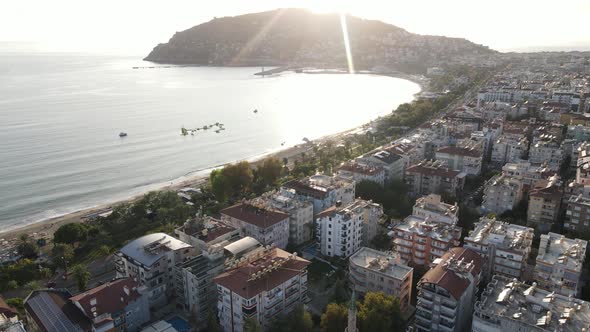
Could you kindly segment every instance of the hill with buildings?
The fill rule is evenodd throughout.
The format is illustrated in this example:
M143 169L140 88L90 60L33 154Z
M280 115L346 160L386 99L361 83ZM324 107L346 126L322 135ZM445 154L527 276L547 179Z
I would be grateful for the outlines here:
M249 14L232 17L215 18L210 21L177 33L167 42L156 46L145 60L161 63L234 66L249 65L284 65L326 67L346 67L347 61L340 14L315 14L303 9L279 9L272 11ZM367 20L352 16L346 16L346 23L350 41L351 51L356 69L371 69L376 66L409 72L423 72L426 66L456 62L462 59L485 58L493 57L497 52L464 39L414 34L396 26L373 20Z

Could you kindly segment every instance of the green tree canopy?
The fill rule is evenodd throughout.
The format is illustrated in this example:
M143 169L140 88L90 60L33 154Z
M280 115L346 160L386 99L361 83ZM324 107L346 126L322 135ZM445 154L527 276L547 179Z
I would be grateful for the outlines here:
M402 321L399 301L396 297L386 295L381 292L368 292L365 296L364 300L358 307L358 314L359 328L360 332L379 332L400 331L402 327Z
M283 168L283 164L281 162L278 158L266 158L263 162L257 169L258 174L262 183L266 186L275 184L279 178L281 174Z
M86 290L87 284L91 277L90 273L84 265L75 265L72 270L73 275L76 280L78 289L81 292L85 290Z
M71 223L60 226L54 234L54 243L63 243L72 245L78 242L82 241L86 239L88 234L88 228L86 225L79 223Z
M244 322L244 332L262 332L262 330L257 321L253 318L247 318Z
M52 260L55 265L64 268L66 263L71 261L74 256L74 252L71 247L67 245L62 243L58 243L52 248L51 255Z
M38 250L37 245L31 242L27 241L27 242L20 243L17 247L17 252L24 258L33 258L37 257L37 254Z
M347 325L348 310L346 306L341 304L333 303L329 303L327 306L326 311L322 314L321 319L320 327L323 332L339 332L344 331Z

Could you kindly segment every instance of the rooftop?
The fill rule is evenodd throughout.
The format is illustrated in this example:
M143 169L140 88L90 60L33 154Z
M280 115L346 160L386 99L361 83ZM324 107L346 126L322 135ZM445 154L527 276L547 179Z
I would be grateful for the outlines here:
M482 158L482 151L474 147L466 147L450 146L446 146L448 147L443 147L438 149L436 152L439 153L445 153L453 155L458 155L477 158L478 157Z
M134 301L142 295L137 291L138 283L131 278L122 278L88 290L70 298L70 300L79 304L86 316L92 319L106 313L114 313L124 309L129 303Z
M273 210L261 205L254 205L250 203L240 203L224 209L219 212L222 214L262 228L268 228L284 220L288 220L289 216L288 214L278 211Z
M443 163L439 161L423 161L419 163L411 166L406 169L406 173L419 173L424 175L435 176L439 176L449 178L453 178L458 176L462 173L459 171L450 169L450 168L443 166Z
M431 194L424 196L417 199L414 208L419 208L436 213L447 216L457 216L459 208L457 204L453 205L443 202L440 195L436 194Z
M590 304L582 300L553 293L537 288L535 283L529 285L499 275L495 275L482 294L480 300L476 302L474 310L493 320L498 317L528 325L542 331L548 331L577 332L587 330L590 325Z
M498 220L483 217L474 225L475 229L469 232L469 236L465 238L465 242L471 242L486 245L493 245L499 248L518 251L531 249L534 232L533 228L512 224Z
M190 245L166 234L162 233L154 233L139 238L132 241L123 247L119 252L148 267L156 262L165 255L166 252L179 250L185 248L190 248Z
M362 213L362 210L370 207L382 209L382 205L361 199L357 199L347 205L333 206L319 213L315 218L322 218L328 216L332 216L336 214L342 215L345 220L351 218L355 215Z
M395 256L392 254L365 247L362 247L348 259L350 263L379 273L384 274L395 279L401 280L405 279L407 275L413 273L413 268L401 263L399 256Z
M326 197L330 191L342 187L355 185L352 181L336 176L333 177L319 174L300 180L293 180L288 182L283 185L285 188L294 189L298 194L308 196L317 197L322 199Z
M35 322L40 328L42 332L80 332L90 330L91 322L73 303L68 300L71 295L68 291L60 290L37 290L32 292L25 301L25 309Z
M339 171L343 171L347 172L356 173L372 176L376 175L384 171L385 170L381 167L370 166L354 162L350 163L346 163L341 166L340 165Z
M395 226L393 230L397 230L414 233L443 242L449 242L455 239L459 240L461 233L461 227L456 226L444 223L441 223L419 217L417 216L411 215L406 217L403 222Z
M564 265L568 270L575 271L581 271L585 259L586 253L587 241L567 238L563 235L550 232L550 233L541 235L538 255L536 259L537 264L542 263L549 265L560 264Z
M235 228L228 225L217 219L207 216L208 217L201 218L197 217L187 222L182 226L175 230L176 233L181 232L207 243L211 242L224 235L236 231Z
M293 254L277 248L271 248L248 256L245 260L241 262L234 268L228 270L214 279L215 283L227 288L244 298L251 298L263 292L273 289L304 271L307 266L310 262Z
M469 286L473 279L480 274L484 261L482 257L474 251L460 247L451 249L441 257L439 263L424 274L420 281L420 284L429 283L434 284L447 290L456 300L460 299L462 295ZM471 279L468 274L472 275Z

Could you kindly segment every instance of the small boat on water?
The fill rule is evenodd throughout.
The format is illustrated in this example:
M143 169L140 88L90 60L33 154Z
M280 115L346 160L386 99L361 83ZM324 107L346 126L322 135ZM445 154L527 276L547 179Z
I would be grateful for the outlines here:
M256 109L252 112L254 113L258 113L258 110Z
M119 137L126 137L127 135L127 133L125 132L120 132L119 135Z
M219 129L214 131L217 133L220 133L220 130Z

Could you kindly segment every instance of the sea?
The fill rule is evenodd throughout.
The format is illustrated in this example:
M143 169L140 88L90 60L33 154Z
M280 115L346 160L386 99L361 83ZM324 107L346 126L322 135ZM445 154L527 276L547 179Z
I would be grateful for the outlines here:
M288 72L273 76L261 77L253 75L262 68L164 66L144 61L139 56L26 52L0 52L0 232L88 208L110 203L197 175L205 174L214 167L237 160L248 160L291 146L303 143L302 138L313 139L350 129L389 113L401 103L411 101L420 90L419 84L392 77L363 74L309 74ZM217 133L214 129L197 131L194 135L181 136L181 127L197 128L221 122L225 129ZM128 133L126 137L119 137L120 132Z

